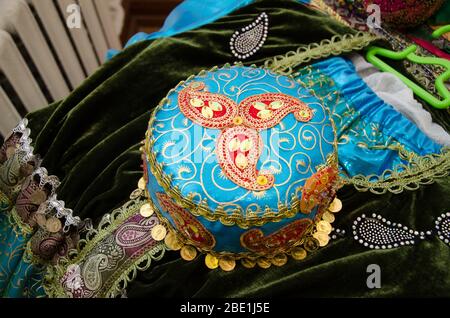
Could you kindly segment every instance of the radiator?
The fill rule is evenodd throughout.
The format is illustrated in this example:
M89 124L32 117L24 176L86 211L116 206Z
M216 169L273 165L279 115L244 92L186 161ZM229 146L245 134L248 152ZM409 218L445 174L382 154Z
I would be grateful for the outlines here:
M55 101L63 99L87 77L93 73L104 61L107 49L121 49L117 28L113 19L113 12L116 16L118 11L112 12L110 5L117 4L117 0L0 0L0 135L5 136L26 113L37 110ZM80 28L68 28L67 20L79 11Z

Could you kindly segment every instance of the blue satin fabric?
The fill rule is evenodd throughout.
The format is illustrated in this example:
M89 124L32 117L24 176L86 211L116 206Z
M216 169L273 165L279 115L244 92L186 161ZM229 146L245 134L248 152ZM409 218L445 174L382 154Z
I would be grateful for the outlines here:
M400 164L408 163L399 157L398 151L386 149L369 149L374 146L391 146L400 144L407 150L422 156L428 154L440 152L442 146L436 143L419 130L415 124L382 100L369 88L356 72L352 63L347 58L335 57L314 64L302 70L297 78L314 91L316 95L321 96L323 101L333 113L333 117L337 130L339 144L338 148L339 162L342 169L348 176L377 174L381 175L386 169L393 169Z
M149 34L142 32L138 33L129 39L125 47L126 48L140 41L149 40L171 36L194 29L215 21L238 9L246 6L252 3L255 0L228 0L224 1L212 0L185 0L180 4L169 14L160 30L156 32ZM109 50L107 54L107 61L120 52L116 50ZM298 2L307 4L311 0L297 0Z
M28 297L32 298L41 297L45 297L45 293L42 284L43 275L40 269L36 266L30 263L25 254L26 248L31 235L24 235L20 234L17 225L11 223L8 214L0 213L0 297L7 298L15 298Z
M169 94L166 101L155 114L155 121L150 128L155 142L151 151L155 151L157 163L163 164L164 175L172 175L171 186L179 188L183 198L193 194L192 200L197 203L204 201L213 212L221 205L227 212L239 206L244 217L250 210L260 217L268 207L277 214L280 203L290 208L292 197L300 198L299 189L312 174L316 172L319 166L325 164L328 156L333 153L334 134L327 110L321 105L320 101L292 79L263 69L244 67L232 67L210 72L190 79ZM178 103L178 92L194 81L202 81L206 86L206 90L211 93L219 93L233 100L237 105L248 97L266 93L280 93L300 99L313 110L315 116L309 121L304 123L297 120L292 113L288 114L274 127L258 131L264 144L257 166L258 171L271 171L275 178L274 186L265 191L251 191L239 186L224 175L216 156L217 139L222 130L203 127L193 122L181 113ZM214 222L207 221L203 216L197 219L216 237L216 251L245 252L240 243L240 236L247 230L234 226L227 226L218 221ZM305 218L314 219L316 212L316 208L309 214L298 213L294 218L286 218L278 222L272 222L259 227L267 235L298 219ZM155 192L165 192L160 186L149 170L149 191L155 204L161 210ZM163 212L164 216L171 220L170 214Z

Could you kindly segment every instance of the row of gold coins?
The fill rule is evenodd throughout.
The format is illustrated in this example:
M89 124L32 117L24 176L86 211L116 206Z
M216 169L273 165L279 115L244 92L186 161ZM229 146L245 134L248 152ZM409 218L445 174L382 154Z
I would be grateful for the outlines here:
M166 228L163 225L159 224L152 228L151 233L152 238L158 241L164 240L167 247L174 251L179 250L182 258L187 261L192 261L197 257L198 251L194 246L188 244L184 245L178 238L176 234L172 231L167 232ZM331 224L335 219L334 214L342 210L342 202L336 197L328 208L323 214L321 220L317 223L312 236L318 241L319 246L323 247L327 245L330 239L329 235L332 230ZM255 259L251 258L244 258L240 259L242 265L247 268L252 268L257 265L262 268L269 268L272 264L276 266L282 266L287 263L288 258L286 254L280 253L272 258L260 257ZM217 257L209 253L205 255L205 264L210 269L215 269L219 267L225 271L230 271L234 269L236 265L236 259L230 256L225 256ZM307 257L307 252L303 247L297 246L292 249L289 253L292 258L296 260L302 260ZM153 215L154 211L150 203L145 203L140 209L140 213L143 217L147 218ZM145 189L145 181L142 177L138 184L139 189Z
M315 231L314 231L312 236L319 242L320 247L326 246L329 242L330 238L329 234L331 233L332 229L332 224L335 220L334 213L338 213L342 208L342 204L341 199L335 198L330 205L327 210L323 214L320 221L316 225Z

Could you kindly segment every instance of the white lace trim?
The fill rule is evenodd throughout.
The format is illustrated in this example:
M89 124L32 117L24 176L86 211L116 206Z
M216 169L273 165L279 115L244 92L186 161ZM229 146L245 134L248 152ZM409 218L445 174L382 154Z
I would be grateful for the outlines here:
M33 159L35 159L37 166L30 177L39 176L40 179L38 187L43 188L45 184L51 184L51 193L47 200L39 206L39 210L45 212L45 214L49 214L53 209L56 211L55 216L58 218L65 218L63 232L67 233L72 225L78 227L83 225L82 220L78 217L73 216L73 210L69 209L65 207L65 202L57 199L56 190L60 184L59 178L57 176L49 175L46 168L40 166L41 161L37 159L39 157L34 155L34 149L31 145L32 139L30 138L31 130L27 127L28 123L28 119L22 119L19 123L12 131L12 133L4 140L7 140L12 134L17 133L23 134L22 135L19 140L18 148L15 153L19 155L19 160L21 164L28 162Z

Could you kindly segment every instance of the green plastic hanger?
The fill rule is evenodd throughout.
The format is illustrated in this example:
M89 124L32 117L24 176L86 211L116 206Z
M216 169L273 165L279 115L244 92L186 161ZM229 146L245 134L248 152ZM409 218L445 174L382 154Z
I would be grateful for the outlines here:
M445 109L450 107L450 93L445 85L445 81L450 80L450 61L442 58L434 57L423 57L415 54L417 47L416 45L412 45L400 52L397 52L374 46L369 47L366 54L366 59L380 70L392 73L402 80L406 85L412 89L415 94L432 106L439 109ZM383 61L378 56L386 57L395 60L401 60L406 59L414 63L432 65L439 65L445 68L447 70L437 78L435 82L435 86L438 94L444 99L440 100L396 70ZM438 29L433 33L433 37L438 37L445 33L450 31L450 25L447 25Z
M432 33L432 37L435 38L437 38L446 33L450 32L450 25L445 25L447 26L443 26L437 29Z

